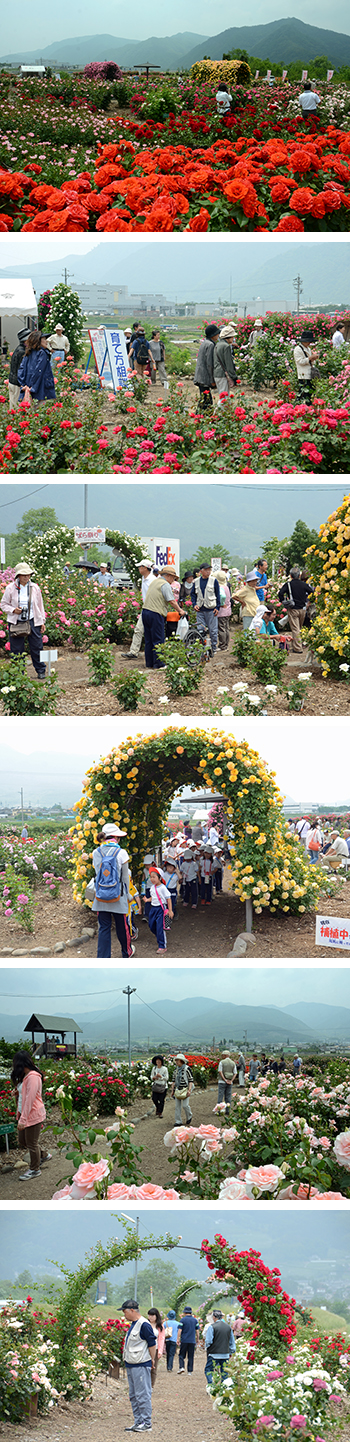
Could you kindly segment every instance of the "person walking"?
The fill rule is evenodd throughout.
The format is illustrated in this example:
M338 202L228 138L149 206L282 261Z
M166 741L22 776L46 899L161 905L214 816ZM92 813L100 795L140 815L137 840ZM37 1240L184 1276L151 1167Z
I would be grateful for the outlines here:
M152 1390L155 1384L159 1358L164 1355L166 1350L165 1345L165 1328L161 1314L157 1308L151 1307L148 1311L148 1319L156 1335L156 1350L154 1362L154 1367L151 1371L151 1378Z
M165 1344L167 1364L167 1372L173 1371L173 1365L176 1352L178 1332L178 1323L176 1319L176 1315L174 1309L169 1309L167 1315L165 1326Z
M292 566L289 579L283 584L278 593L279 600L283 602L287 609L288 615L288 620L292 638L292 651L298 654L303 652L303 644L301 634L301 630L305 616L306 607L310 588L301 578L299 566Z
M50 352L52 371L58 363L63 363L70 352L70 345L68 337L65 335L63 327L61 323L57 322L54 332L48 338L48 348Z
M119 846L119 839L125 836L126 832L119 829L116 823L106 823L102 828L103 842L94 849L92 859L96 875L95 890L92 911L98 915L98 940L97 957L111 958L111 940L112 918L114 918L115 928L123 957L128 958L134 955L135 949L131 942L128 914L130 897L129 890L130 874L128 864L128 852Z
M156 1116L163 1116L164 1105L168 1087L169 1077L168 1069L165 1064L163 1055L157 1054L152 1059L151 1083L152 1085L152 1099L155 1109Z
M293 355L297 373L298 384L297 389L297 403L311 406L313 383L313 367L317 360L317 353L314 348L315 342L314 332L308 328L302 331L299 339L296 343L293 350Z
M188 1065L186 1057L183 1053L177 1053L174 1059L175 1063L171 1091L171 1096L175 1098L175 1125L181 1125L182 1119L182 1106L183 1106L186 1122L190 1123L192 1119L192 1112L189 1099L194 1086L192 1074Z
M157 1338L154 1330L149 1321L141 1313L136 1299L127 1299L119 1310L123 1311L125 1317L129 1325L124 1342L123 1359L126 1369L130 1400L134 1419L133 1424L123 1430L132 1432L147 1431L152 1430L152 1372L155 1368Z
M231 598L230 589L226 579L225 571L220 571L215 573L220 589L220 608L218 614L218 642L219 650L227 650L229 643L229 632L231 612Z
M206 1356L205 1375L210 1386L213 1380L214 1365L221 1371L221 1377L227 1376L226 1365L230 1357L236 1350L236 1344L231 1325L224 1317L222 1311L218 1309L213 1309L213 1322L207 1329L205 1338Z
M246 1067L245 1057L241 1049L238 1055L237 1061L238 1073L238 1084L240 1088L245 1088L245 1065Z
M25 342L25 353L18 369L18 382L20 386L19 404L24 400L30 404L32 400L41 403L46 400L56 400L56 395L53 372L51 366L50 352L47 347L47 336L37 329L29 333Z
M167 915L172 921L173 915L171 893L165 883L163 871L152 863L149 868L150 890L150 908L148 914L148 925L150 930L156 937L158 945L157 950L157 955L164 955L167 945L165 924Z
M309 124L309 128L313 130L317 129L316 121L317 117L317 108L320 103L321 98L316 91L312 89L312 85L311 81L306 79L303 83L303 90L299 97L299 103L304 123Z
M196 624L199 635L203 635L208 629L211 645L212 655L213 657L217 649L218 635L218 617L221 605L220 589L219 584L210 562L203 562L200 568L199 574L194 581L191 592L192 605L197 614Z
M254 1053L249 1065L249 1080L254 1082L257 1080L260 1070L260 1063L257 1057L257 1054Z
M179 1354L179 1371L178 1376L184 1374L186 1358L187 1356L187 1370L188 1374L192 1375L194 1366L194 1354L199 1332L199 1322L193 1314L191 1306L185 1306L183 1312L182 1316L178 1324L178 1339L180 1343Z
M232 99L232 95L229 91L228 88L224 82L219 81L218 85L218 89L216 93L216 100L217 114L223 118L229 115L231 111Z
M165 347L164 343L161 339L159 330L153 330L150 342L150 350L153 358L154 366L152 373L152 383L156 385L157 375L162 383L165 389L168 389L168 377L165 364Z
M146 604L142 610L142 619L144 628L145 644L145 664L147 669L159 669L165 667L158 654L157 648L159 644L163 644L165 639L165 623L167 615L170 610L177 613L180 618L184 613L182 608L176 600L170 582L178 580L176 569L173 565L166 565L161 568L159 576L153 576L146 594Z
M249 630L251 621L256 614L259 604L257 593L257 589L259 585L256 569L248 572L245 578L245 584L242 583L235 591L233 595L233 601L239 601L243 614L242 619L243 631Z
M19 561L15 567L15 579L5 587L0 604L7 617L11 655L24 655L27 640L33 666L39 679L43 680L46 673L45 663L40 659L42 648L42 637L45 631L45 613L42 595L39 585L31 580L32 568L24 561Z
M214 369L214 353L215 345L219 338L219 328L214 324L209 324L205 330L205 337L200 343L197 358L194 377L194 385L198 387L200 395L199 404L199 408L204 410L213 405L211 391L215 388Z
M214 378L219 398L218 405L220 406L225 403L225 397L229 396L237 384L237 374L232 352L232 346L235 342L236 338L236 329L232 322L221 328L217 342L214 349L214 358L213 362Z
M310 823L310 828L307 834L306 839L305 848L311 864L317 864L319 861L319 855L322 849L322 833L318 822L318 818L314 817Z
M16 410L18 405L20 392L20 387L18 383L18 371L25 354L25 342L30 333L29 328L23 328L18 333L18 344L11 355L8 386L9 392L9 406L10 410Z
M121 652L124 659L133 660L140 652L144 635L142 608L133 631L132 638L128 652ZM141 581L141 592L143 605L145 604L147 592L152 579L153 567L153 563L149 558L144 558L138 565Z
M145 370L152 375L152 371L156 371L155 363L153 357L149 341L146 338L143 326L139 325L135 335L132 340L132 345L129 353L129 357L134 363L137 375L143 380L145 375Z
M32 1180L41 1175L41 1164L51 1159L51 1154L42 1150L39 1141L42 1125L46 1117L46 1113L42 1098L42 1078L40 1070L35 1065L30 1053L23 1051L19 1051L14 1055L11 1077L12 1085L16 1088L17 1105L18 1144L20 1149L29 1151L30 1160L29 1167L18 1179L23 1180Z
M232 1086L237 1074L237 1068L234 1060L231 1056L230 1051L226 1049L222 1051L222 1056L219 1062L218 1069L218 1104L225 1103L227 1113L229 1114L232 1096Z

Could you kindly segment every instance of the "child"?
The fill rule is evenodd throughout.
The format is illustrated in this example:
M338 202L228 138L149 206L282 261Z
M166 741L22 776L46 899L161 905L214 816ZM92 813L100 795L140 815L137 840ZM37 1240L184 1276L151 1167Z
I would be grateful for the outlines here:
M192 909L196 909L198 902L198 869L197 862L192 850L189 847L184 853L182 864L182 874L185 885L185 893L183 905L188 906L191 897Z
M206 845L204 851L200 866L201 876L201 905L210 905L212 900L212 884L213 862L213 852L211 846Z
M137 940L138 934L138 930L135 921L136 914L142 916L142 910L140 896L134 883L130 876L129 885L129 909L128 913L129 917L129 925L132 939Z
M164 863L164 870L165 884L170 892L173 912L173 917L174 921L177 920L177 900L178 896L177 887L178 879L181 883L181 873L178 867L171 857L169 856Z
M152 863L149 868L150 890L151 894L150 901L150 908L148 916L148 925L153 934L155 934L158 942L157 954L163 954L167 947L165 927L164 923L166 914L173 918L173 913L171 895L170 891L164 881L163 872Z
M146 853L144 861L143 879L141 885L141 895L144 900L144 920L148 922L148 918L151 904L151 899L150 878L149 867L154 861L154 855L151 853Z
M216 894L222 894L223 861L221 851L218 849L214 851L213 864L213 878Z

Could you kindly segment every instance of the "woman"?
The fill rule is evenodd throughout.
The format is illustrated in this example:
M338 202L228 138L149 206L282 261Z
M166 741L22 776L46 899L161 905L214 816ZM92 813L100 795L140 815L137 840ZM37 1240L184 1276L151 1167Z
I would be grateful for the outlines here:
M111 931L113 918L122 956L126 958L134 955L135 949L131 942L128 914L130 898L129 884L130 876L127 851L120 847L119 839L127 834L119 829L116 823L107 823L102 828L102 840L100 845L94 849L92 858L96 877L95 896L91 910L98 914L98 940L97 957L111 958Z
M221 603L220 609L218 613L218 645L219 649L227 649L229 644L229 630L231 611L231 595L224 570L216 573L216 578L219 582Z
M307 833L306 840L306 851L309 857L311 864L318 864L323 840L317 817L314 817L310 823L310 828Z
M155 1384L159 1357L165 1354L166 1348L166 1338L165 1329L161 1315L157 1308L153 1307L148 1312L148 1319L157 1337L157 1341L154 1362L154 1366L151 1373L151 1378L152 1388Z
M224 117L231 113L232 95L228 90L228 88L225 83L219 81L216 97L217 115Z
M230 396L231 392L237 384L237 374L233 357L232 348L236 340L236 329L233 323L229 323L221 328L218 341L215 347L214 358L214 378L219 397L218 406L224 404L222 397Z
M179 620L179 615L178 611L172 610L170 605L170 608L167 614L166 623L166 639L170 639L172 635L176 635L177 628ZM180 582L178 580L174 580L171 584L171 589L173 592L176 604L180 603L179 602Z
M164 1057L161 1054L153 1056L152 1060L151 1082L152 1084L152 1100L155 1107L155 1111L156 1115L161 1117L163 1113L166 1094L167 1093L169 1076L168 1070L164 1062Z
M257 571L253 570L248 572L245 578L245 583L235 590L233 597L233 601L239 601L243 612L242 623L243 627L243 631L250 629L250 625L252 618L256 615L259 604L256 592L259 582L256 572Z
M42 1124L46 1117L46 1113L42 1098L42 1079L40 1071L36 1066L29 1053L25 1051L20 1051L14 1055L11 1082L16 1089L17 1102L18 1143L20 1149L28 1149L30 1157L30 1164L25 1173L20 1175L20 1180L31 1180L41 1175L41 1163L51 1159L51 1154L42 1150L39 1144L39 1140Z
M40 680L44 679L46 672L46 667L41 658L43 642L42 638L45 631L45 610L41 591L37 583L31 581L32 569L25 561L19 561L15 567L15 579L6 586L0 604L7 617L10 647L11 654L20 655L25 652L27 640L33 666Z
M314 331L306 329L301 332L300 338L293 350L293 355L296 368L298 381L297 398L297 404L311 405L313 385L313 376L315 364L317 360L317 353L314 348L315 342Z
M179 601L180 605L184 606L191 601L191 592L195 573L191 571L186 571L180 586Z
M165 1329L165 1344L167 1363L167 1371L169 1372L173 1370L173 1364L176 1351L178 1332L178 1323L176 1319L176 1315L174 1309L169 1309L167 1315Z
M29 333L25 342L25 354L18 370L18 380L20 387L19 404L25 399L25 390L30 391L30 397L37 402L48 400L55 400L56 396L54 380L49 352L47 348L47 337L38 330Z

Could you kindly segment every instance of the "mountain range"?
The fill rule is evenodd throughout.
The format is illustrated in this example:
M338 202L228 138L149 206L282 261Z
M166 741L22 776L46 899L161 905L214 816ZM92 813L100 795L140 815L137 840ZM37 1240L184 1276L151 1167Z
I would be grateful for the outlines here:
M277 1044L292 1045L312 1044L322 1040L347 1042L350 1038L350 1009L315 1003L297 1003L281 1008L272 1006L236 1005L205 997L192 997L179 1001L163 999L153 1002L150 1010L135 999L131 1009L132 1042L150 1041L151 1045L163 1043L186 1045L208 1043L215 1036L217 1042L224 1037L238 1041L247 1033L250 1044L269 1045ZM101 1043L125 1043L127 1022L126 1005L119 1005L111 1009L77 1014L74 1018L83 1031L82 1042L91 1046ZM16 1017L2 1014L0 1027L6 1040L15 1040L20 1036L28 1020L28 1014ZM68 1014L71 1009L67 1001Z
M349 304L350 297L349 243L340 244L330 240L327 244L287 242L277 248L274 243L253 242L243 247L230 240L219 242L213 236L208 247L193 239L184 247L170 238L165 246L159 246L156 241L139 242L137 246L123 240L99 243L83 254L68 252L64 259L47 259L0 267L0 277L4 279L30 276L37 295L61 281L63 264L67 266L73 291L76 284L97 282L101 284L127 285L130 294L138 294L140 290L164 294L169 301L178 296L179 301L205 301L209 303L222 299L223 309L229 310L230 276L232 302L251 304L254 296L262 299L261 309L295 308L293 280L299 270L303 285L301 304Z
M78 65L82 66L92 61L114 60L125 69L147 61L164 69L189 69L193 63L207 55L214 60L221 59L224 52L243 47L250 54L286 66L293 61L300 61L304 65L319 55L326 55L330 66L350 64L350 36L304 23L295 17L274 20L264 25L233 27L211 37L185 32L163 37L151 36L141 42L107 34L71 38L54 42L42 50L22 51L2 56L0 63L30 63L40 59L47 63Z

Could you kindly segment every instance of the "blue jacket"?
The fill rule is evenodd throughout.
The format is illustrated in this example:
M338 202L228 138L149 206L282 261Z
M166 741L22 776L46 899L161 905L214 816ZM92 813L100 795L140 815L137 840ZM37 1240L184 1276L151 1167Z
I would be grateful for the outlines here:
M39 401L56 398L54 379L51 367L50 355L47 350L40 348L24 356L18 370L18 383L21 387L20 400L23 399L25 385L29 387L34 398Z
M179 1322L178 1326L180 1333L180 1342L182 1345L195 1344L197 1333L199 1330L199 1324L197 1319L191 1314L186 1314Z
M260 572L257 572L257 575L261 576L260 584L257 588L256 593L260 603L262 604L265 599L265 590L267 583L267 574L265 573L261 574Z

